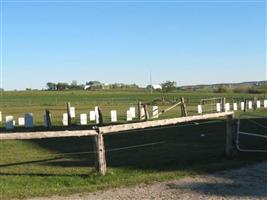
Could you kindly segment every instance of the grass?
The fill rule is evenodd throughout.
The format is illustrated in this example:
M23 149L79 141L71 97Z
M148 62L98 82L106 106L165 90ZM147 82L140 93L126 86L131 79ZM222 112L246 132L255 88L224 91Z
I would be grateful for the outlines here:
M237 153L233 159L226 159L224 155L225 133L225 120L216 120L206 124L184 124L180 126L157 130L138 131L106 136L105 142L108 172L105 177L98 176L95 171L94 164L94 155L92 151L92 138L88 137L74 138L60 138L24 141L0 141L0 199L25 198L38 196L67 195L79 192L91 192L108 188L155 182L164 180L177 179L187 176L192 176L234 168L267 160L266 154L257 154ZM145 93L118 92L117 94L92 93L78 92L74 95L70 92L57 93L45 92L28 93L24 92L4 94L4 99L13 99L18 103L2 106L5 113L23 113L27 110L36 109L34 114L41 113L46 106L41 105L49 99L59 98L56 104L48 108L54 108L53 106L64 109L64 103L70 98L75 107L88 109L96 102L103 106L107 103L102 99L114 97L112 106L116 105L122 110L130 106L130 102L136 103L135 96L147 101L159 98L161 94L150 95ZM251 138L241 137L243 147L252 147L267 148L265 143L256 140L252 142ZM256 130L253 124L248 121L244 121L246 130ZM188 97L196 98L196 102L203 98L203 94L189 94ZM186 94L175 93L165 95L169 98L183 96L187 97ZM31 98L31 106L24 105L24 99ZM255 118L257 122L266 124L266 118ZM128 103L120 102L120 98L127 98L132 99ZM266 110L261 110L255 114L266 116ZM122 151L117 148L134 147ZM82 100L88 95L88 100L82 104ZM139 148L134 146L143 144L147 145ZM206 98L213 94L204 94ZM177 116L177 112L172 114ZM17 99L21 99L20 103Z

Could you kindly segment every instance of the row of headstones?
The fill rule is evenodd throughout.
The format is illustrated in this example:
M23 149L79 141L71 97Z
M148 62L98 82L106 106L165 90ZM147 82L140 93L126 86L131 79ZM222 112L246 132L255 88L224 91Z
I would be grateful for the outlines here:
M18 120L18 126L22 127L23 126L27 127L25 128L30 128L34 127L34 117L32 113L29 113L25 114L25 117L19 117ZM98 107L95 107L95 110L90 111L89 114L89 120L90 122L94 122L99 125L99 111ZM16 121L13 116L6 116L5 123L5 128L8 130L14 129L16 125ZM136 112L136 108L134 107L130 107L127 111L127 115L126 117L127 121L131 121L135 118L137 117ZM80 113L80 124L83 125L87 125L88 123L88 116L86 113L82 113L81 115ZM111 113L111 122L114 123L118 121L117 112L116 110L112 110ZM153 106L153 110L152 114L154 118L158 118L159 116L159 111L158 106ZM64 113L63 116L62 122L63 126L68 126L68 113ZM70 115L71 119L76 117L75 107L70 107ZM143 107L141 110L141 119L145 119L145 111ZM44 126L47 127L48 125L47 117L48 116L44 115ZM2 112L0 112L0 122L2 122Z
M86 113L84 113L80 114L80 124L83 125L87 125L88 123L88 116L90 122L94 122L97 124L99 124L99 111L98 107L95 107L95 110L91 110L89 113L89 115ZM126 119L127 121L131 121L137 117L136 110L136 108L135 107L131 107L127 110L126 115ZM119 122L118 121L118 115L116 110L112 110L110 111L110 115L111 123ZM158 118L159 116L159 110L158 106L153 106L152 108L152 112L153 118ZM63 126L68 126L68 113L63 113L63 117L62 122ZM75 107L70 107L70 116L71 118L75 118L76 116L75 111ZM145 119L145 109L143 108L141 108L141 118L142 120Z
M223 110L227 111L231 111L229 110L237 111L240 107L240 110L245 110L245 102L240 102L240 106L238 108L238 103L234 103L233 102L232 107L231 109L231 104L229 103L225 103L225 109ZM262 103L259 99L257 102L256 100L256 108L262 108L260 107L267 108L267 100L264 100L263 102L263 106ZM216 106L216 110L217 112L221 112L223 111L222 106L222 104L221 103L217 103ZM254 109L253 108L253 101L248 101L247 109L248 108L250 110ZM203 105L198 105L198 113L201 114L203 113Z

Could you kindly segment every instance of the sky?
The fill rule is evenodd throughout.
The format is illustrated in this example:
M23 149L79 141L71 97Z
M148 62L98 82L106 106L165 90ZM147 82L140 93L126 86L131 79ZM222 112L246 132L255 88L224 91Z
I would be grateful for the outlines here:
M204 84L230 82L254 81L267 79L266 64L266 0L260 0L169 0L118 0L114 1L108 0L75 0L1 0L1 86L6 90L33 88L45 88L47 82L70 82L76 79L80 84L92 80L96 80L106 83L122 82L127 83L134 83L144 86L150 84L150 70L152 73L153 84L161 83L167 80L176 81L178 85Z

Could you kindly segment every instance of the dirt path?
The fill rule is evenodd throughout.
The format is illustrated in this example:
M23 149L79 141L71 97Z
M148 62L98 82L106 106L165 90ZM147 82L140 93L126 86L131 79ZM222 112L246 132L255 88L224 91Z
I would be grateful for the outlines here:
M164 182L151 185L143 185L127 188L119 188L105 191L101 191L94 193L73 195L68 197L38 198L30 199L33 200L103 200L120 200L139 199L146 200L164 199L168 200L187 199L221 199L243 199L267 199L267 162L236 170L220 172L215 174L201 176L197 176L192 178L186 178L181 180Z

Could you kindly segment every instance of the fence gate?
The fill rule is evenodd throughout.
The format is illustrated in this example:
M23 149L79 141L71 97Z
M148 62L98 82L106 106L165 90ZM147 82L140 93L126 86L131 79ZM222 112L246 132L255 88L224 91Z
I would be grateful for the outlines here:
M241 152L250 152L267 153L267 116L261 115L241 115L238 120L237 125L236 146L237 150Z

